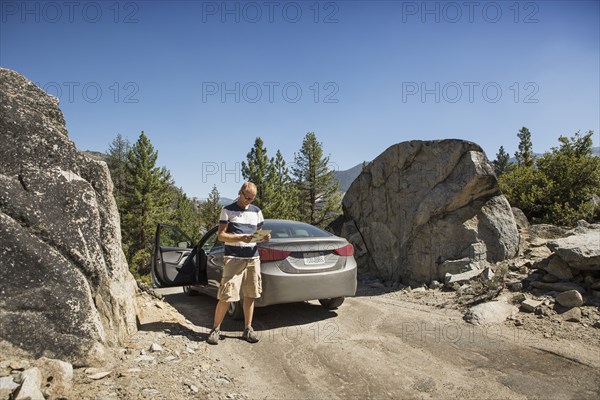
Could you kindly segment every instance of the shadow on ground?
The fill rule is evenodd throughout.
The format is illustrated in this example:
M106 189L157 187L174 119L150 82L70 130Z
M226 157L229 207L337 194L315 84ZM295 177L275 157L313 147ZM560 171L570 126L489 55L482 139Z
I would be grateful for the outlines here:
M255 308L253 325L256 330L268 330L315 323L336 317L337 311L324 309L318 302L300 302L295 303L276 305ZM163 298L190 322L205 329L203 336L205 338L213 324L214 311L218 300L206 295L188 296L182 292L165 294ZM194 335L198 334L177 323L160 322L142 325L140 330L162 330L171 329L173 334ZM242 331L244 327L244 321L235 321L226 316L221 327L223 332L236 331ZM346 303L340 307L348 307Z

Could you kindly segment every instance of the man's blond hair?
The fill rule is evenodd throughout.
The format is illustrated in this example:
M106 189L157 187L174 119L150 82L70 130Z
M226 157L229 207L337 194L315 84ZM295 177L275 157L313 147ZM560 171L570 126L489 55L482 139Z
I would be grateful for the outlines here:
M240 192L245 191L249 191L252 193L257 193L257 188L256 186L253 182L247 181L245 182L244 182L240 190Z

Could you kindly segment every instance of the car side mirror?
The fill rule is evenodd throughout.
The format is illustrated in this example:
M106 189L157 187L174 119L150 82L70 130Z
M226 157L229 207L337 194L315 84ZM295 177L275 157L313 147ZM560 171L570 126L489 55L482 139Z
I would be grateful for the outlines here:
M188 242L179 242L177 247L182 248L187 248L191 247L190 243Z

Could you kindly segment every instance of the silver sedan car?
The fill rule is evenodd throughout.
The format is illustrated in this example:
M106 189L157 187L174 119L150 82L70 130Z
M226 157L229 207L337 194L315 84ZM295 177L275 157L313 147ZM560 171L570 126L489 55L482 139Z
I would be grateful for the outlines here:
M312 300L318 300L326 309L334 309L340 306L346 297L355 295L357 283L357 266L353 254L353 246L345 239L308 224L289 220L265 220L262 229L271 230L271 240L257 244L261 261L262 295L255 303L256 307ZM224 244L217 239L217 227L212 228L205 234L196 246L185 233L175 226L160 224L157 228L152 267L153 283L155 287L183 286L186 293L194 295L200 292L216 297L222 273L224 249ZM228 314L235 319L243 318L241 302L230 303Z

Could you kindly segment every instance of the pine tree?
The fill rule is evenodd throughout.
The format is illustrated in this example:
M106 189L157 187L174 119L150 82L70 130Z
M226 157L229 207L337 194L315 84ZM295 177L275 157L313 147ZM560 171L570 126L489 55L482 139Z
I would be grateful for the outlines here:
M201 204L199 208L200 219L202 228L206 232L211 228L218 224L220 215L222 208L220 202L220 194L215 184L214 185L206 201Z
M279 149L275 157L271 159L270 163L272 168L269 169L269 175L267 180L272 188L274 188L272 197L269 202L264 204L263 213L265 218L288 219L294 220L298 218L298 198L295 187L291 178L284 159Z
M178 189L175 189L175 209L172 220L173 224L179 227L184 232L194 240L194 242L198 242L201 237L202 229L199 212L192 201L187 197L182 188Z
M534 156L532 151L532 147L531 134L527 127L522 127L518 133L518 137L520 141L518 147L519 151L515 153L515 156L517 161L517 165L527 167L532 167L533 165Z
M510 166L510 157L508 153L506 153L504 147L500 146L498 153L496 154L496 158L493 162L493 164L496 176L499 177L506 171L507 171Z
M149 264L155 231L157 223L168 221L171 212L172 198L172 181L169 171L164 167L157 167L156 162L158 155L147 136L142 131L137 141L131 148L128 154L126 181L127 189L124 193L121 213L123 240L131 271L141 274L145 273Z
M113 194L116 200L119 209L122 207L124 194L126 190L127 160L127 155L131 147L131 146L128 140L123 138L120 132L112 142L107 152L107 163L113 183Z
M295 164L292 168L292 173L298 194L298 207L300 220L315 225L324 227L341 213L341 197L339 193L339 183L335 180L334 171L328 168L329 158L323 156L322 144L318 142L314 132L309 132L305 137L299 154L295 154Z
M273 174L273 167L268 157L266 148L262 139L257 136L253 147L247 155L247 163L242 161L242 175L246 181L254 182L257 187L257 194L253 203L260 208L264 210L272 200L273 196L273 187L269 179Z

